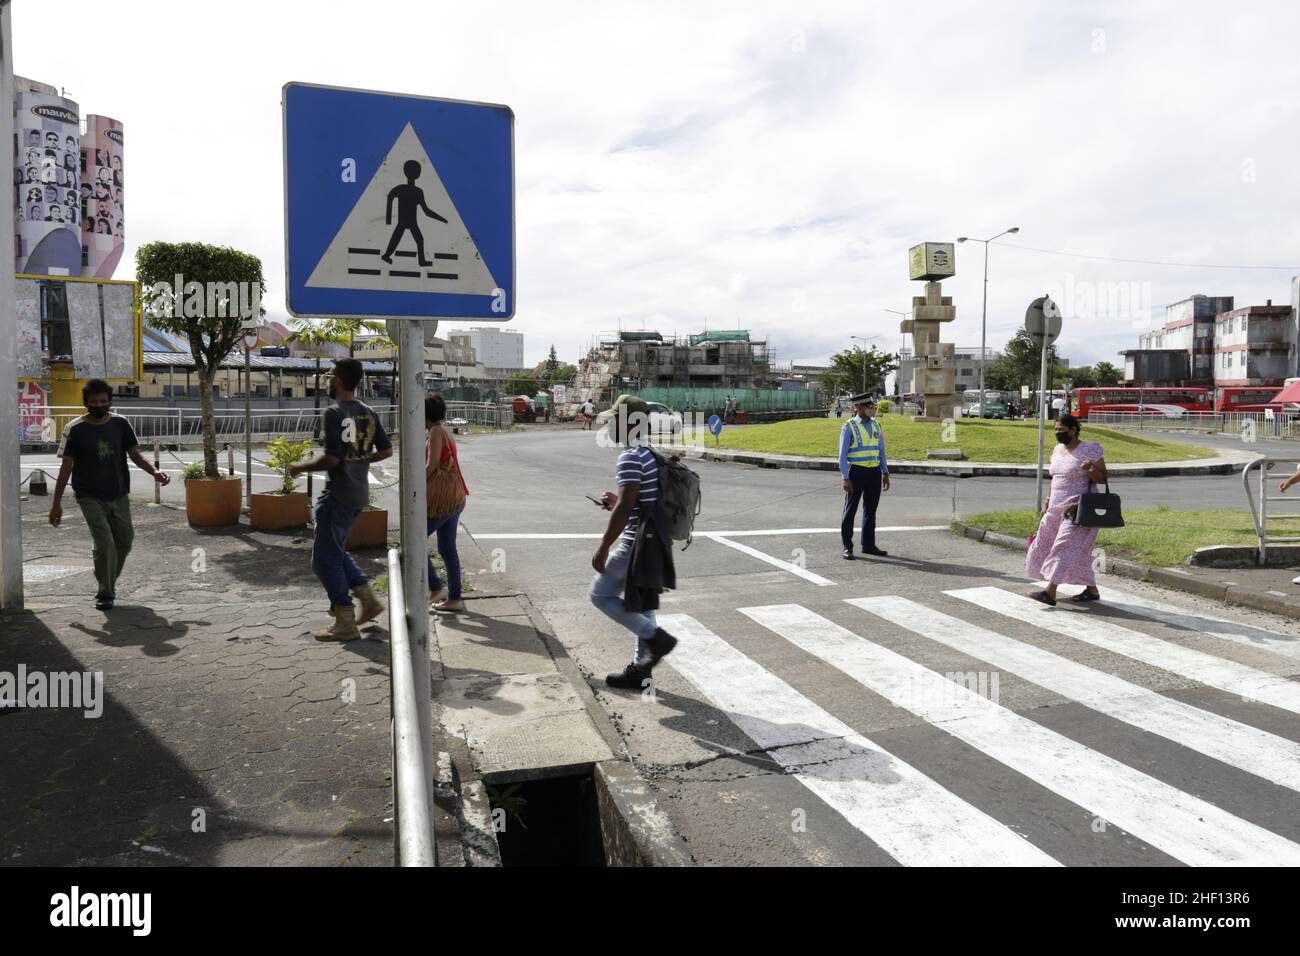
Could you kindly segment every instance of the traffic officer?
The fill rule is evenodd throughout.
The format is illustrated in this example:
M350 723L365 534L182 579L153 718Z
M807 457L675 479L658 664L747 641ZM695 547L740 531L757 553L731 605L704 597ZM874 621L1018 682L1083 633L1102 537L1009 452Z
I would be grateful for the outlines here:
M882 491L888 491L890 486L883 434L880 424L875 420L876 402L868 393L861 393L850 398L855 414L843 426L840 439L839 464L845 495L841 529L845 560L854 560L853 539L854 523L860 499L863 505L862 550L864 554L882 557L888 552L877 547L875 540L876 512Z

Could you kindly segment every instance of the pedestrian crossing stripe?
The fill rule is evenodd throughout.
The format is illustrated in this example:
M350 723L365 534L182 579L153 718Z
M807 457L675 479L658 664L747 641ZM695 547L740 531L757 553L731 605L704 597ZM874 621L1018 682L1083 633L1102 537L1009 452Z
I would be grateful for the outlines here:
M920 866L974 866L981 865L1054 866L1059 864L1011 829L957 797L924 774L856 732L687 615L659 614L659 625L680 637L673 654L667 661L746 734L797 780L900 863Z
M943 592L949 595L1011 618L1066 636L1247 699L1261 702L1295 713L1300 713L1300 685L1284 677L1138 632L1088 614L1054 613L1038 601L994 587L977 587Z
M408 121L382 161L305 283L306 287L388 291L454 293L495 297L501 291L414 129ZM417 191L422 191L423 203L416 200ZM430 212L446 220L439 223Z
M1300 846L1267 830L1092 749L952 683L943 676L798 605L739 608L742 613L886 699L1048 789L1188 865L1300 865Z
M1300 791L1300 744L1260 729L1196 707L1044 649L980 627L901 597L847 598L848 603L886 621L1021 678L1121 722L1156 735L1290 789Z
M737 608L737 612L1004 768L1178 861L1191 865L1300 865L1300 842L1265 828L1272 816L1239 815L1234 805L1165 782L1144 761L1141 770L1001 705L996 696L915 662L797 604ZM1004 807L996 818L862 734L687 614L660 614L659 625L680 638L659 669L676 671L797 781L903 865L1060 865L1053 856L1019 833ZM1251 775L1262 783L1300 792L1300 743L1164 694L1023 640L992 631L897 595L844 599L849 605L1094 711L1185 750ZM969 588L947 594L1031 625L1122 652L1122 641L1152 662L1165 670L1189 669L1232 685L1266 689L1285 682L1281 677L1201 653L1183 658L1181 645L1093 616L1093 609L1060 613L1000 588ZM1199 615L1132 595L1121 595L1135 607L1170 619L1175 627L1194 629ZM1287 634L1247 626L1243 636L1230 621L1217 621L1224 634L1287 641Z

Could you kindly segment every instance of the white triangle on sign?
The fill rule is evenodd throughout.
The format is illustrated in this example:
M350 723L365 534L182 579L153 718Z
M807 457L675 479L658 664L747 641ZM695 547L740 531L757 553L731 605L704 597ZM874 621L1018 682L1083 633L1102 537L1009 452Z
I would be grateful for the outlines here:
M306 286L381 291L435 292L480 295L497 295L497 285L411 124L406 125L306 282ZM424 262L420 262L418 238L422 239Z

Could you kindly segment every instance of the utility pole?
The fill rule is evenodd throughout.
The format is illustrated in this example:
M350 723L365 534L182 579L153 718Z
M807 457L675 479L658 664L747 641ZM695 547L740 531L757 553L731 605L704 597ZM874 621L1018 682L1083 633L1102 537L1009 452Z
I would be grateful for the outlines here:
M0 202L0 352L0 611L17 611L23 607L23 578L21 533L20 446L18 435L17 372L17 331L15 321L14 230L14 193L6 188L7 198ZM0 147L11 151L14 134L14 89L12 55L11 10L9 0L0 0Z

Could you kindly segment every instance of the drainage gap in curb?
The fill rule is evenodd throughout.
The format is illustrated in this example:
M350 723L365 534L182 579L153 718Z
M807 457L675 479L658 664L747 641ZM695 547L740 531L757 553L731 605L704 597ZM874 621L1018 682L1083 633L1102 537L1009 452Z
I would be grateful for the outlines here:
M589 774L488 785L487 790L503 866L605 866L605 856L594 781Z

